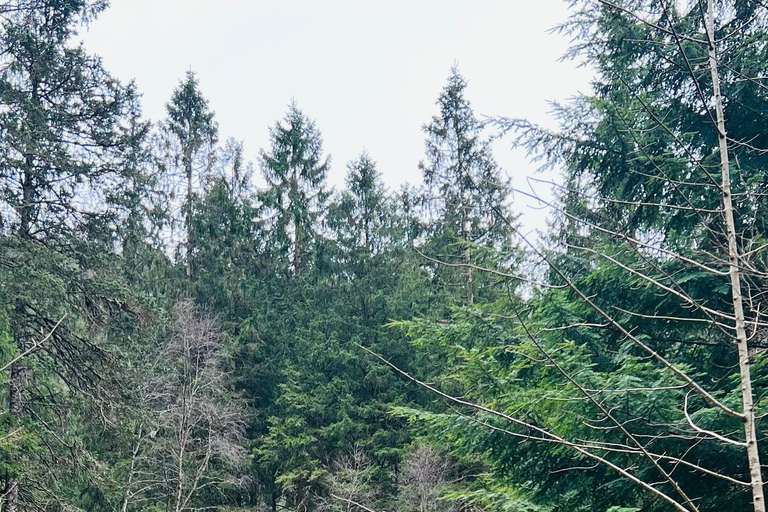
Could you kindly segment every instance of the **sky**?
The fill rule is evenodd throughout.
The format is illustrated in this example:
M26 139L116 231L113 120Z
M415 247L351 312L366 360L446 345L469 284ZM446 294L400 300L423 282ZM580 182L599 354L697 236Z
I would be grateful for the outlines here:
M469 82L466 94L478 116L521 117L554 128L549 101L563 101L589 89L590 71L571 61L560 61L569 44L567 37L549 32L569 16L564 0L111 0L110 7L78 35L88 50L102 57L109 72L124 81L134 79L142 95L144 115L154 121L163 120L166 103L186 71L193 70L220 126L220 140L231 136L244 141L247 158L256 161L260 149L268 145L268 128L284 115L291 98L314 120L323 135L325 152L333 157L329 180L332 186L343 188L346 163L365 149L376 162L387 186L394 191L406 182L419 184L418 162L424 158L424 135L421 128L437 111L435 103L454 63ZM528 177L542 178L522 150L511 150L509 138L494 143L495 157L517 188L531 191ZM545 229L547 211L520 193L512 201L526 233ZM538 184L535 192L549 198L548 187Z

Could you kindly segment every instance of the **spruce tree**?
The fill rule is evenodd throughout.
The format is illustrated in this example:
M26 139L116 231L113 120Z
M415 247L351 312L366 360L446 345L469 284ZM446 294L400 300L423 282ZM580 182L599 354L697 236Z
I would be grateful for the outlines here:
M460 286L464 304L473 304L477 293L476 272L471 268L478 263L477 247L487 247L507 251L511 246L512 230L507 223L498 221L501 216L512 220L508 203L511 190L492 154L490 142L482 136L483 127L465 96L467 82L454 66L442 92L437 101L439 112L423 129L427 136L425 143L426 159L419 166L423 174L425 188L424 195L425 213L432 223L427 250L431 256L447 263L464 265L460 272L446 272L448 286Z
M192 71L188 71L173 93L170 101L166 106L167 116L162 127L173 167L179 167L184 179L184 205L181 209L184 213L186 273L188 278L193 276L192 255L195 249L194 233L192 228L194 205L196 197L195 185L200 186L211 171L215 157L215 147L218 137L218 125L214 119L214 113L209 109L208 102L201 93L198 79Z
M122 309L125 290L114 256L117 225L125 220L125 198L118 192L132 181L135 169L128 161L146 132L136 124L137 98L133 85L123 86L104 69L99 59L87 54L82 47L70 44L78 28L95 17L106 3L81 0L47 1L7 3L0 34L3 64L0 81L0 212L2 216L0 253L0 312L12 340L13 360L7 385L8 409L3 418L3 429L12 441L0 458L0 470L5 475L4 511L13 512L30 506L40 495L50 491L63 507L69 496L57 488L61 474L55 470L60 450L76 448L66 444L67 435L66 403L82 391L87 392L95 406L113 373L110 358L96 335L107 327L105 320Z
M305 267L312 264L313 246L317 240L318 223L323 214L328 195L325 182L330 160L323 157L321 135L314 122L299 109L296 103L292 101L282 123L278 122L270 131L271 148L261 152L261 171L269 187L261 195L261 200L271 220L270 243L276 257L289 260L294 275L299 276Z
M364 255L371 256L381 251L386 239L383 233L392 216L388 197L375 163L365 151L359 157L348 164L348 172L346 178L346 189L331 207L330 227L336 233L337 241L341 249L352 257L359 258Z

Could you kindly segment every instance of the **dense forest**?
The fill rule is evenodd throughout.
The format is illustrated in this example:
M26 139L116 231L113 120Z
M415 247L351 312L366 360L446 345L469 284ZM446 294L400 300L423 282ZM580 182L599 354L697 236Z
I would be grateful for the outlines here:
M331 163L314 118L293 100L272 127L256 162L246 161L242 140L220 140L216 116L194 71L181 77L158 123L142 118L140 90L115 78L78 40L78 32L108 7L106 0L2 0L0 13L0 511L64 511L572 512L765 511L762 471L768 456L763 418L768 409L768 4L760 0L572 0L570 19L557 29L573 39L569 55L595 70L590 92L553 106L560 129L548 130L522 119L480 117L466 98L468 80L454 67L435 96L434 117L423 120L424 158L412 165L417 182L395 191L385 188L375 156L364 151L347 165L346 187L336 191L326 182ZM533 241L523 233L513 209L514 169L500 169L491 150L495 136L528 150L532 162L561 172L553 202L540 199L551 215L549 231Z

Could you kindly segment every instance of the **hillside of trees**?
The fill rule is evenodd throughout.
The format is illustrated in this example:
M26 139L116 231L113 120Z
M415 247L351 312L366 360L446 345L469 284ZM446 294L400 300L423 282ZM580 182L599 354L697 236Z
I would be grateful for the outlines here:
M293 99L273 126L256 162L246 161L243 140L220 140L215 111L194 71L180 77L160 122L145 121L136 84L119 82L78 40L78 31L109 7L105 0L2 0L0 12L0 511L586 512L766 512L763 477L768 455L768 233L768 4L760 0L571 0L571 18L558 29L573 39L569 55L595 69L591 91L554 107L560 129L550 131L523 119L479 117L466 98L469 80L453 67L423 128L424 157L412 165L417 182L389 191L374 155L362 150L352 162L333 162L323 146L322 127ZM561 170L554 201L540 200L552 218L548 232L534 241L521 231L512 205L526 193L493 158L494 137L526 149L537 166ZM337 191L326 182L330 166L346 166L346 186Z

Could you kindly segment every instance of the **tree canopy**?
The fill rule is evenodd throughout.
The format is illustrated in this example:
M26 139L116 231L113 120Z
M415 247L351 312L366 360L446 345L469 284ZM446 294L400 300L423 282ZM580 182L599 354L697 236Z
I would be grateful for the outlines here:
M768 7L761 1L581 0L569 2L572 16L558 29L573 38L570 56L594 69L592 90L554 107L560 128L548 130L523 119L479 117L468 99L473 84L453 66L423 127L424 159L412 164L422 180L393 192L384 185L387 170L364 147L346 166L345 184L336 190L328 181L332 163L319 124L292 99L252 164L238 138L221 139L214 106L205 98L205 85L192 70L181 77L166 105L166 117L154 123L143 119L137 86L120 82L76 40L78 32L107 8L107 2L83 0L13 0L0 4L0 476L0 511L171 511L636 512L766 511L763 487L768 339L766 292L767 135ZM502 169L492 153L496 136L528 150L532 160L562 171L550 209L551 228L536 241L520 230L514 207L515 169Z

